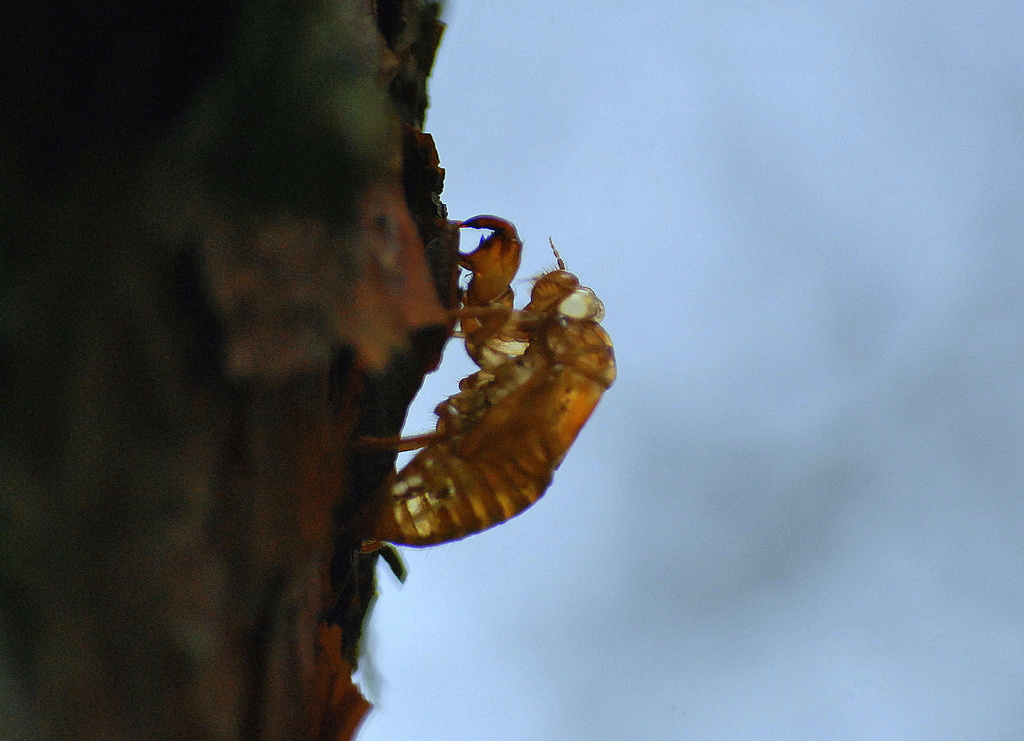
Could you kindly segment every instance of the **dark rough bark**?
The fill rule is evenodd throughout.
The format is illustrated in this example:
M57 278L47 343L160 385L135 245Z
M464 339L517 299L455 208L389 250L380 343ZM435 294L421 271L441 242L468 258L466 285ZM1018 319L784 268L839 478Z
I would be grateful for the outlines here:
M453 302L454 238L438 198L443 178L430 137L421 133L426 79L440 35L436 4L415 0L328 0L117 3L50 1L11 8L0 35L0 241L0 411L0 739L348 739L367 708L348 680L361 618L371 596L373 555L358 554L361 527L391 456L349 456L355 432L395 433L425 371L434 366L449 325L440 304Z

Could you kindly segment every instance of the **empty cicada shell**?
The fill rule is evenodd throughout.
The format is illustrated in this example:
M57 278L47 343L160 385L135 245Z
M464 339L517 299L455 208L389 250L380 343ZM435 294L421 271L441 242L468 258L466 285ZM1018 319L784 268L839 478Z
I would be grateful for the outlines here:
M599 323L604 313L601 301L558 261L560 267L537 278L528 304L523 310L513 311L510 284L518 267L519 240L513 225L495 217L475 217L462 225L494 229L494 235L461 262L473 273L459 314L468 351L482 369L460 382L460 391L440 404L435 410L439 418L436 431L419 439L426 444L402 470L389 477L372 537L398 544L424 546L460 539L508 520L537 501L616 373L611 340Z

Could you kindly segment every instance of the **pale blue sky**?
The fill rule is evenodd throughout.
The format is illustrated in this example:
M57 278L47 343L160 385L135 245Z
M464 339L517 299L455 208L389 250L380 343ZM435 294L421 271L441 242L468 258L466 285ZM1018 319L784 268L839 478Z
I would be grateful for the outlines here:
M385 574L370 641L376 708L359 741L533 741L1008 740L1024 738L1024 207L1024 4L1017 2L509 2L463 0L448 7L449 29L435 67L428 124L447 172L446 202L454 219L490 212L515 221L527 245L523 278L552 265L546 239L551 235L571 268L604 299L620 375L539 504L517 520L462 542L406 553L411 575L401 589ZM471 368L456 344L418 400L410 431L431 428L430 411Z

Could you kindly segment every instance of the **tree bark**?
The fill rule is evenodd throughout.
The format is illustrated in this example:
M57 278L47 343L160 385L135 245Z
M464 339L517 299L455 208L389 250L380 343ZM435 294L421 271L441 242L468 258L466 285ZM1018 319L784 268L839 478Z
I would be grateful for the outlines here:
M368 707L350 680L362 619L372 600L374 555L359 551L381 478L393 463L392 454L352 454L354 435L395 435L424 373L434 366L451 326L442 305L454 305L457 238L438 197L444 180L431 139L422 132L426 80L441 33L437 4L420 0L227 0L179 3L48 2L12 11L0 35L0 222L0 399L4 422L0 434L0 739L349 739Z

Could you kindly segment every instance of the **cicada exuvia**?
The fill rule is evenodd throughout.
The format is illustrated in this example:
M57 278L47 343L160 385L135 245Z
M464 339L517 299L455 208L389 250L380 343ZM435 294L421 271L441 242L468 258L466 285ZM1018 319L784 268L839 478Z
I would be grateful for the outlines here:
M395 445L403 449L421 448L409 463L387 479L370 538L411 546L426 546L460 539L506 521L535 503L548 487L554 473L616 374L610 337L600 325L604 309L596 295L567 270L556 250L557 267L535 279L529 303L521 310L513 309L511 283L518 269L521 244L513 224L493 216L480 216L461 223L463 227L488 228L494 233L459 261L472 275L458 311L462 338L480 370L460 381L460 391L436 406L437 430Z

